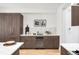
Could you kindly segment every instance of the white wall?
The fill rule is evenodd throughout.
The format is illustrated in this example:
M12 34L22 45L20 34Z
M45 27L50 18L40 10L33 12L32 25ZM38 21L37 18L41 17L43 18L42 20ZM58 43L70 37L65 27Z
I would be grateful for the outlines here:
M63 21L64 25L64 30L65 36L64 37L65 43L79 43L79 26L71 26L71 20L72 22L71 15L71 6L67 8L66 8L63 12L64 19L63 17L64 23Z
M59 7L57 11L57 32L60 36L60 43L79 43L79 26L71 26L71 7L70 9L71 6L70 5L64 8L63 6L61 6Z
M60 6L57 10L57 32L60 36L60 43L64 42L63 37L63 33L64 35L63 30L63 17L62 19L63 13L63 6Z
M69 3L67 4L61 5L57 10L57 32L60 36L60 43L64 43L65 41L64 37L65 38L64 36L66 34L64 33L65 29L64 31L64 25L65 27L63 20L64 22L63 17L63 10L69 6L70 4Z
M35 32L40 31L44 33L46 30L50 30L52 33L56 33L56 21L57 23L56 17L56 13L23 13L22 15L24 16L24 20L23 23L24 21L23 27L24 25L23 29L23 33L25 33L25 27L28 25L30 27L30 31L31 33ZM34 27L34 19L46 19L47 20L47 24L46 27Z

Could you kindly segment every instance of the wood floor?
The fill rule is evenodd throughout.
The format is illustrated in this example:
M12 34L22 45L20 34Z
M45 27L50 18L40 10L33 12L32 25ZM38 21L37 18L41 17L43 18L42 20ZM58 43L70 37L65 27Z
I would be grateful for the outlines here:
M60 53L58 49L20 49L20 55L60 55Z

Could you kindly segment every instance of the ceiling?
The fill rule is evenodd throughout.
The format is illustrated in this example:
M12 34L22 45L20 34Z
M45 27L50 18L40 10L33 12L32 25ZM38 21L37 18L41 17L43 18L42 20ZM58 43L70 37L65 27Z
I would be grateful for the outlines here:
M59 7L62 3L0 3L0 7L7 8L35 8L48 9L55 9Z
M32 12L51 12L49 13L53 12L57 12L56 11L59 6L65 4L63 3L0 3L0 12L19 12L23 13Z

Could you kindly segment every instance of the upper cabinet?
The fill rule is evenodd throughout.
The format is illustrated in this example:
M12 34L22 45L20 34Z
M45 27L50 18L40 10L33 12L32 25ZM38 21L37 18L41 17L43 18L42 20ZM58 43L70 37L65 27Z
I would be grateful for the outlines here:
M79 6L72 6L71 9L71 25L74 26L79 26Z

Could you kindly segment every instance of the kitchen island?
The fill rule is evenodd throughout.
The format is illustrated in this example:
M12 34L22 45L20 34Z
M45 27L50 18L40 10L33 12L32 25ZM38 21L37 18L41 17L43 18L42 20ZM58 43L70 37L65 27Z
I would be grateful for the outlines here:
M19 54L19 50L20 48L23 44L23 42L17 42L16 44L9 46L3 46L4 42L0 42L0 55L18 55Z
M78 50L79 52L79 43L65 43L61 44L61 55L78 55L72 51L74 51Z
M23 46L20 48L25 49L59 49L59 43L60 39L59 35L55 34L47 35L30 35L22 34L24 35L20 35L20 42L24 42Z

